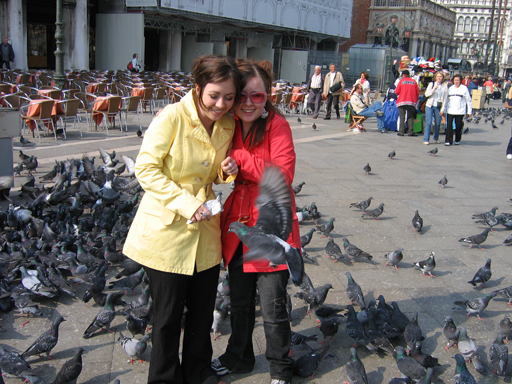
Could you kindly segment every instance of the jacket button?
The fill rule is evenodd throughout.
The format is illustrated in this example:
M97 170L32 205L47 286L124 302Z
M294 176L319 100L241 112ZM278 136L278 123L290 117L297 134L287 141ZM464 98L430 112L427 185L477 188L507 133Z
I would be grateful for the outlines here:
M209 164L209 162L208 161L204 161L204 163L203 163L206 168Z
M201 182L202 180L203 179L199 177L197 178L196 179L197 182Z

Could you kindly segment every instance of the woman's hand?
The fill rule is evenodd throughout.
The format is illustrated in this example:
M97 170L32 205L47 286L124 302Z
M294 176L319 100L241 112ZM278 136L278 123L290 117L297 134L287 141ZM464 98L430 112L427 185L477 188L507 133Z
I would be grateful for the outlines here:
M211 213L208 209L203 203L196 211L190 220L193 223L200 222L205 220L209 221L211 217Z
M225 160L221 162L221 168L223 172L227 175L236 175L238 172L238 168L237 164L235 160L229 156L225 158Z

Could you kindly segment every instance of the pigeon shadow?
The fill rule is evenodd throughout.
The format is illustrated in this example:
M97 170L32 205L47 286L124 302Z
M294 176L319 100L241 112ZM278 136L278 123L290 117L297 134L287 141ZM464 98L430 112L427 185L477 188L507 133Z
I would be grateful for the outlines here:
M494 280L487 281L485 284L485 288L483 288L480 286L477 288L473 288L476 290L480 291L486 288L493 288L498 286L502 283L505 278L504 276Z
M430 230L431 226L432 225L426 225L424 226L423 226L421 231L420 234L422 235L426 233Z
M126 370L115 372L110 372L106 374L100 375L90 379L82 383L83 384L95 384L103 382L110 382L111 380L115 380L116 378L128 373L132 371L131 369L126 369Z
M502 143L500 142L481 141L464 141L463 143L464 145L473 146L484 146L488 147L489 146L493 146L502 145Z
M363 220L367 220L384 221L393 219L396 217L381 216L375 219L371 218L372 217L367 217L363 216L362 218Z
M441 277L446 275L453 274L453 272L451 271L439 271L435 270L435 272L433 271L434 276L437 278L437 277Z
M386 368L381 366L377 368L377 371L375 371L367 372L368 383L383 383L384 377L384 373L386 370Z

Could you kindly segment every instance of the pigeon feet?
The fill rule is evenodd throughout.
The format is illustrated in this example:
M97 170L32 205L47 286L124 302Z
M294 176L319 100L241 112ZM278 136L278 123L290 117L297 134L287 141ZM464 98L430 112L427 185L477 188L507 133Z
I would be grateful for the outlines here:
M28 320L26 321L22 324L22 328L23 327L27 324L31 322Z

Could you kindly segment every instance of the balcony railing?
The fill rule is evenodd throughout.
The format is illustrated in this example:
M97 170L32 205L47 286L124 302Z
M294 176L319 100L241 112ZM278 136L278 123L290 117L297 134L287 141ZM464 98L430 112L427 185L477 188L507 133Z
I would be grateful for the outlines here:
M372 0L372 7L397 8L419 8L427 10L432 12L449 18L455 20L456 12L453 11L430 0Z

